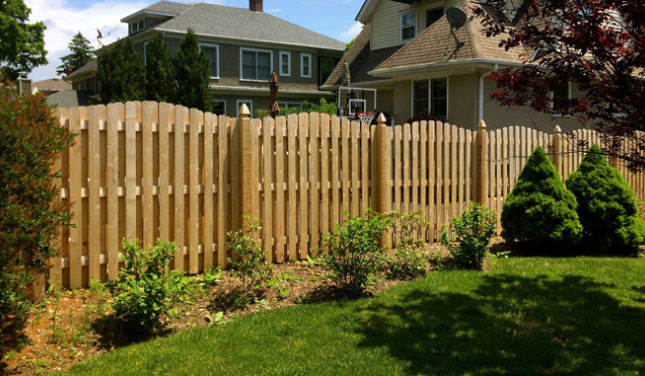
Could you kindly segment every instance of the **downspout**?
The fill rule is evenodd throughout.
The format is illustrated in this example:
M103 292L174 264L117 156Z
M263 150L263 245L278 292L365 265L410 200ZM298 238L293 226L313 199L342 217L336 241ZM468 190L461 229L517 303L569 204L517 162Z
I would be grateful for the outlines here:
M484 81L485 77L490 75L490 73L498 71L499 65L495 63L493 70L486 73L481 74L479 78L479 82L478 87L479 87L478 100L478 118L475 127L484 119Z

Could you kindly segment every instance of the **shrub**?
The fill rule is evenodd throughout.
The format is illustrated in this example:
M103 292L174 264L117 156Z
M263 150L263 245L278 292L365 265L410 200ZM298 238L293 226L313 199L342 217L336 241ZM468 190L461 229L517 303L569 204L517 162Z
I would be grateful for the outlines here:
M228 233L229 240L228 245L234 257L228 259L232 274L240 278L242 283L242 289L251 293L263 287L271 277L272 271L272 266L266 260L266 256L260 244L258 235L261 229L260 220L252 220L246 216L244 226L239 231L233 231Z
M566 184L576 197L579 205L577 211L581 223L583 227L583 244L585 248L594 251L628 254L635 254L639 245L643 243L645 231L645 226L639 217L636 198L631 188L618 170L609 166L599 147L595 144L585 157L576 172L570 175Z
M44 272L47 259L57 253L52 244L55 231L69 223L69 218L57 197L58 193L53 183L58 174L50 169L55 157L72 143L73 136L60 126L42 96L19 96L9 84L0 76L0 159L0 335L9 316L20 319L30 306L27 296L27 288L33 276Z
M124 268L120 270L115 281L110 283L108 287L114 298L112 306L115 317L125 323L128 328L139 334L146 334L160 327L160 316L166 312L170 303L169 293L171 281L166 272L166 265L174 253L176 246L172 243L159 240L145 252L135 240L123 240L122 247Z
M396 245L396 253L386 256L385 266L385 270L387 278L394 279L409 279L424 276L429 268L428 256L424 248L426 242L419 236L424 227L427 227L428 223L419 211L402 215L395 212L393 215L393 230L400 238Z
M142 100L145 96L145 69L142 57L136 52L130 38L119 40L113 44L104 48L98 55L98 63L97 76L101 89L100 95L102 103L123 102L135 100Z
M328 102L325 98L321 98L319 104L309 103L306 99L302 104L302 108L298 107L291 107L283 109L281 107L280 116L287 116L293 114L297 114L303 112L307 112L326 113L334 116L337 112L337 102Z
M582 228L576 213L577 204L575 196L566 188L554 166L548 159L542 147L537 147L529 159L521 173L515 187L504 204L501 218L503 230L502 235L507 242L520 241L532 242L536 245L543 245L556 243L560 246L571 246L580 240Z
M331 234L324 236L324 246L327 252L324 264L324 268L329 271L336 285L348 295L353 297L361 295L368 286L372 275L378 270L382 254L379 243L384 231L392 223L389 219L373 211L369 211L362 217L355 217L335 226Z
M496 214L481 205L476 203L472 203L468 210L463 213L461 217L456 217L451 220L454 233L454 240L450 240L450 233L445 227L441 234L441 243L448 249L452 256L455 266L468 269L481 269L483 260L497 225Z

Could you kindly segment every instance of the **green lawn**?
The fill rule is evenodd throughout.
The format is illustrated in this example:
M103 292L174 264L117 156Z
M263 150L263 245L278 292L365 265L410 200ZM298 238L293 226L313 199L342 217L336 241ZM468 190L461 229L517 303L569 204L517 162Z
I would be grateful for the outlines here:
M210 329L194 330L117 350L74 367L68 374L117 375L169 374L258 375L405 375L409 374L464 375L530 374L631 375L645 374L645 259L539 258L512 258L492 261L492 270L486 273L458 271L432 273L428 278L404 284L383 293L373 299L315 304L255 314Z

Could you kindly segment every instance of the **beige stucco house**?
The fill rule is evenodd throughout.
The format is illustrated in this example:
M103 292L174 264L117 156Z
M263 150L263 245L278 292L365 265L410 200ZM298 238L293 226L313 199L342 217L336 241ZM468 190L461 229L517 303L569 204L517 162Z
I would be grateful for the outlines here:
M557 117L535 111L528 107L501 107L490 95L495 89L495 83L489 79L490 73L503 68L521 66L523 62L520 53L530 56L535 52L515 49L508 51L498 47L500 38L486 38L478 19L471 20L462 27L455 30L456 40L451 33L450 25L445 14L449 7L458 7L468 15L474 2L467 0L366 0L356 19L365 26L354 43L345 54L324 85L324 89L335 90L341 85L341 79L345 64L349 66L352 87L376 89L376 103L369 103L367 107L392 115L395 123L400 124L417 115L424 117L428 114L437 119L445 120L453 124L474 129L481 119L485 120L489 128L498 128L511 125L521 125L551 132L556 124L565 129L580 128L580 122L574 117ZM574 84L566 87L557 87L552 95L571 98L579 95ZM512 11L520 0L507 0L509 4L509 18L517 18L517 14ZM365 96L366 100L373 102L372 96Z
M342 55L345 47L344 43L314 32L263 12L263 0L249 0L249 8L240 8L202 3L189 4L162 1L125 17L121 21L128 25L129 36L145 63L146 45L157 33L162 33L171 55L177 51L189 28L193 30L199 38L200 46L211 61L211 89L215 103L214 112L235 117L242 103L246 103L255 115L259 109L268 109L270 103L268 79L273 71L279 74L280 90L279 104L283 107L301 107L303 101L318 102L323 97L333 100L334 94L319 89L329 76ZM100 88L96 78L97 62L93 61L73 72L67 79L73 83L74 89L99 92Z

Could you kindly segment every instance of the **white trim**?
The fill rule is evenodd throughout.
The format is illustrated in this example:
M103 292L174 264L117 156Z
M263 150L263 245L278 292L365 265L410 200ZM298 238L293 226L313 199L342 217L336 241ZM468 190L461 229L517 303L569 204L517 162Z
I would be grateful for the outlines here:
M413 37L416 37L417 33L417 16L418 18L417 10L415 7L414 9L410 9L402 11L399 14L399 39L400 43L404 43L415 38ZM403 39L403 16L406 14L413 14L414 16L414 36L410 38L406 39Z
M225 99L217 99L213 98L213 102L223 102L224 104L224 111L223 115L227 115L227 100ZM239 109L238 110L239 112Z
M364 111L358 111L361 112L365 112L367 109L367 103L366 99L350 99L348 105L349 106L348 113L349 115L354 116L356 115L356 113L352 111L352 103L362 103Z
M210 84L210 89L214 91L242 92L269 93L270 91L269 87L263 88L253 87L235 86L214 84ZM280 94L306 95L319 96L325 96L329 97L334 94L327 91L308 91L290 90L284 89L286 90L280 90ZM245 82L249 82L249 80L245 80Z
M493 59L479 58L470 59L459 61L430 63L426 63L415 65L400 66L400 67L380 69L369 71L368 74L373 75L389 73L411 70L419 70L427 68L436 68L448 66L454 66L472 64L496 64L504 66L523 66L527 64L520 62L513 62ZM540 67L539 65L535 65L536 69Z
M279 54L279 75L285 77L290 77L291 75L291 65L292 67L291 58L291 52L289 51L280 51ZM285 74L282 70L283 66L283 56L287 56L288 58L288 70Z
M269 82L270 74L274 71L273 62L273 50L260 49L254 48L240 47L240 58L239 73L240 81L263 82ZM247 79L243 78L243 52L256 52L256 63L255 68L256 72L256 79ZM265 79L257 79L257 52L268 53L270 54L270 71L269 76Z
M278 105L283 109L283 106L280 104L284 104L288 107L293 107L298 106L301 111L303 107L303 103L299 101L278 101Z
M215 48L216 50L216 58L217 72L216 76L211 76L210 79L219 79L220 77L220 59L219 46L218 44L208 43L199 43L200 51L201 53L201 49L202 47L211 48ZM210 62L209 64L209 74L210 72Z
M344 86L339 86L338 89L338 93L337 108L340 112L341 108L341 99L342 91L350 91L350 92L355 90L358 91L370 92L373 94L374 100L374 106L376 110L377 102L377 89L371 88L348 87Z
M435 80L446 79L446 111L445 120L449 119L450 90L450 76L444 76L442 77L436 77L427 79L428 87L428 115L431 115L432 111L433 111L432 104L433 97L432 92L432 81ZM414 96L414 82L422 82L425 80L411 80L411 117L417 115L414 110L415 97Z
M550 100L549 107L552 110L554 110L554 92L553 90L549 90L549 94L548 95ZM568 80L567 85L567 91L568 89L567 95L567 99L570 100L572 99L572 82ZM555 113L551 114L551 117L562 117L562 115L558 113ZM568 115L564 116L567 117L571 117Z
M239 112L242 103L248 103L249 105L250 118L251 116L252 118L254 113L253 110L253 100L247 99L238 99L236 102L236 112L238 119L240 116Z
M301 53L300 56L300 77L303 78L312 78L313 68L313 58L311 53ZM306 55L309 59L309 74L307 75L303 74L304 68L304 59Z

